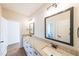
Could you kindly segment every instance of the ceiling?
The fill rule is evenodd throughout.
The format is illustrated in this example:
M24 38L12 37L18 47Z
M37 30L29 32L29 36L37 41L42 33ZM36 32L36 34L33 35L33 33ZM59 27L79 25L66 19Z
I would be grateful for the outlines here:
M29 17L34 13L41 7L45 4L43 3L4 3L0 5L4 6L3 7L11 10L25 15L28 17Z

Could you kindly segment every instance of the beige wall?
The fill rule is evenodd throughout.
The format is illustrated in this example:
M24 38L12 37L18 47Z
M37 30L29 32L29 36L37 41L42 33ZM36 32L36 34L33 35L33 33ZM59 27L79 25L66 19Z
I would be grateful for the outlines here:
M24 15L16 12L2 7L2 13L3 17L4 17L9 20L22 21L25 19L26 19L28 18Z
M56 11L54 13L50 12L50 14L46 14L47 9L46 9L48 5L44 6L40 9L39 8L38 12L37 12L30 18L34 17L35 19L35 32L34 36L41 37L39 38L44 38L44 20L45 16L47 16L61 11L62 10L66 9L73 6L74 8L74 43L73 41L74 45L73 47L65 44L60 43L53 41L52 42L57 44L60 45L65 46L63 47L71 48L75 49L79 51L79 38L77 36L77 29L79 26L79 4L72 4L64 5L66 4L62 5L64 4L61 5L56 8L57 9L53 8L53 11Z
M0 17L2 13L2 7L0 5Z
M2 7L2 15L5 19L10 20L12 20L20 23L21 24L21 28L22 32L21 30L22 34L28 34L29 31L28 31L27 27L28 25L26 27L24 22L29 19L24 15L11 10L7 9L6 9Z

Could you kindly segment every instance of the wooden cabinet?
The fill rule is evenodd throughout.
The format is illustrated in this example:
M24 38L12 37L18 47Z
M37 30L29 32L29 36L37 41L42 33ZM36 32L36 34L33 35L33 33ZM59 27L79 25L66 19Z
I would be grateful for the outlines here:
M56 48L51 46L51 44L47 42L42 39L42 41L40 38L32 37L26 37L22 40L25 40L23 42L23 46L25 50L27 55L30 56L36 56L40 55L45 56L72 56L72 54L71 54L68 52L67 52L64 50L58 47Z
M23 41L23 46L25 50L27 56L39 56L40 54L33 48L31 44L25 41L24 43Z

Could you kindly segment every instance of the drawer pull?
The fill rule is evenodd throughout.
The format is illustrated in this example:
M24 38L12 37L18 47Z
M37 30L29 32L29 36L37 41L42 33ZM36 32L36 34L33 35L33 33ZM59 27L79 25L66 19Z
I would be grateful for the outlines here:
M51 56L53 56L52 54Z
M3 43L5 41L0 41L0 43Z

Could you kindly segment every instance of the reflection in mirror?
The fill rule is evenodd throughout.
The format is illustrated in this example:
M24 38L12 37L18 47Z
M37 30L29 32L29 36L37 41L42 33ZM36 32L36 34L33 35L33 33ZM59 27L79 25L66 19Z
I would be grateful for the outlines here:
M63 12L61 12L52 16L47 17L45 20L46 23L44 24L46 25L45 30L46 28L45 33L46 31L45 37L53 40L58 41L63 43L70 44L70 45L74 43L72 43L71 35L74 34L72 32L73 28L72 31L70 28L74 27L71 25L74 23L70 23L74 20L71 18L71 14L72 8L71 8L69 9L68 9Z
M30 23L29 26L29 31L31 37L34 33L34 23Z

